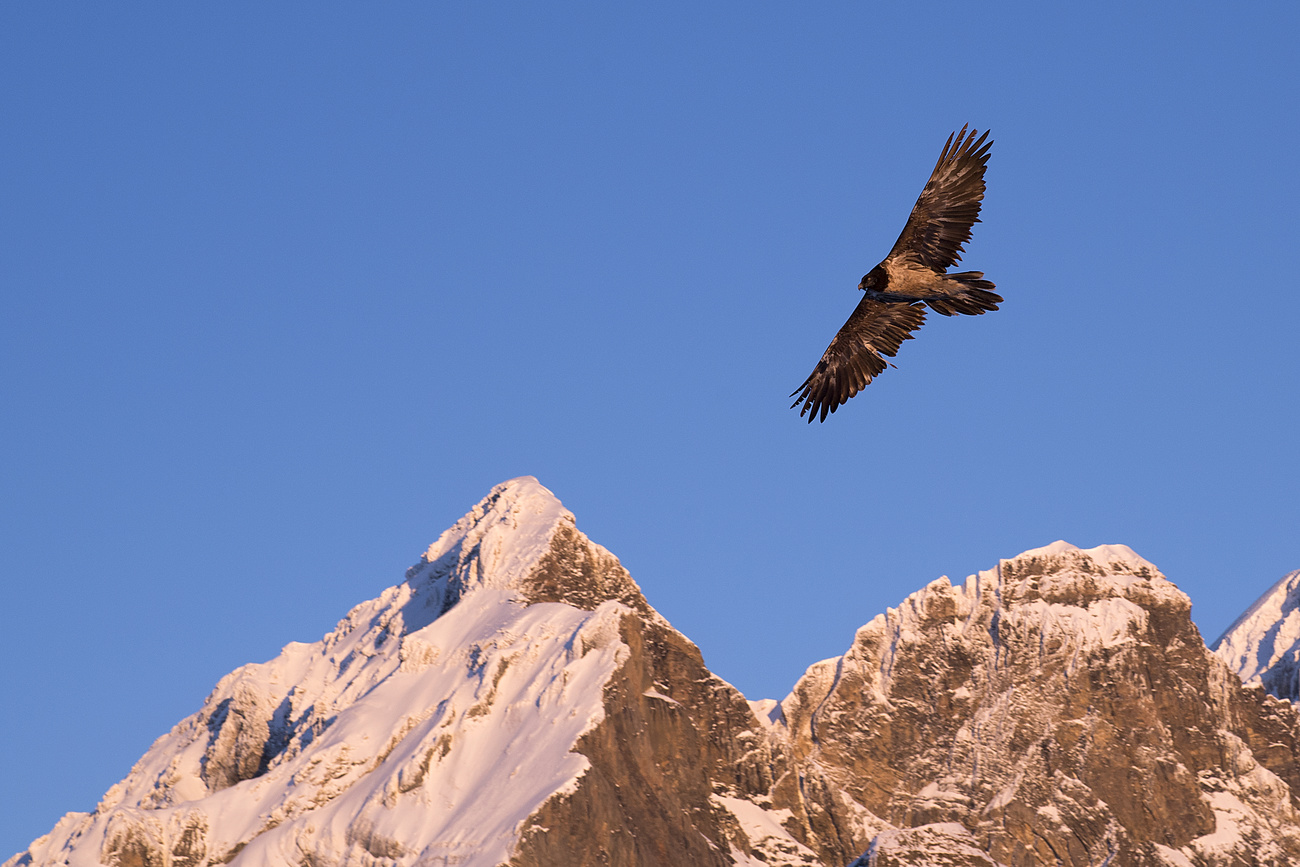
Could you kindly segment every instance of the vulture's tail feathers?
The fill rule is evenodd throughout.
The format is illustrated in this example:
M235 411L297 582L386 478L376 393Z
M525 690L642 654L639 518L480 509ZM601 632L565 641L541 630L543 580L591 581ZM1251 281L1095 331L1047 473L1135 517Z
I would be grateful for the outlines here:
M999 305L1004 299L991 290L995 288L995 284L983 278L983 272L969 271L948 274L944 275L947 292L943 295L926 299L926 304L936 312L946 316L951 316L956 314L977 315L997 310Z

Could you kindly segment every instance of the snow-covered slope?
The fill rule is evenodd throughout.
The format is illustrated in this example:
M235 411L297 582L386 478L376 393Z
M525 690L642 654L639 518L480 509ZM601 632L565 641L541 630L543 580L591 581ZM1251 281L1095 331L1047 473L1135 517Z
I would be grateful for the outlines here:
M529 602L527 580L549 549L558 528L573 518L534 478L504 483L430 547L405 582L354 608L327 637L313 644L290 644L271 662L242 667L221 680L199 711L162 736L92 814L69 814L16 864L198 864L232 861L238 865L455 863L467 867L491 867L509 858L525 821L549 797L570 790L591 764L572 750L579 737L603 717L602 686L628 653L619 636L619 618L629 607L611 599L587 611L561 602Z
M1269 589L1230 626L1214 645L1214 651L1245 683L1262 685L1269 694L1293 701L1300 701L1300 570L1287 574Z

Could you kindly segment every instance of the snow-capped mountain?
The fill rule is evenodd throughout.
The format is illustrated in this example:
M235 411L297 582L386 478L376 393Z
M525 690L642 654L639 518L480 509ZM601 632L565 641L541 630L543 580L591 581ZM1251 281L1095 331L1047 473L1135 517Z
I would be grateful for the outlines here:
M221 680L198 712L161 737L92 813L72 813L7 864L208 867L212 865L435 865L536 867L726 865L1171 865L1300 864L1300 729L1292 706L1243 685L1204 645L1188 617L1191 603L1150 564L1120 545L1081 550L1061 542L1025 553L954 585L942 577L861 628L845 655L813 664L783 701L752 702L706 669L697 648L654 611L616 558L578 532L572 515L535 479L504 482L432 545L402 583L353 609L322 642L289 645L271 662L242 667Z
M619 618L631 608L613 599L585 608L537 599L538 569L561 530L571 532L572 518L544 488L528 479L502 485L429 548L405 582L356 607L320 643L288 645L272 662L242 667L221 680L199 711L159 739L123 780L108 792L92 815L69 814L27 856L32 863L200 865L231 862L250 865L410 862L496 865L510 857L523 822L545 800L572 787L591 764L570 748L602 716L601 689L628 654L618 636ZM598 561L614 559L594 546L588 554Z
M1300 570L1285 576L1271 587L1230 626L1214 645L1214 652L1249 685L1259 685L1272 695L1293 701L1300 701Z

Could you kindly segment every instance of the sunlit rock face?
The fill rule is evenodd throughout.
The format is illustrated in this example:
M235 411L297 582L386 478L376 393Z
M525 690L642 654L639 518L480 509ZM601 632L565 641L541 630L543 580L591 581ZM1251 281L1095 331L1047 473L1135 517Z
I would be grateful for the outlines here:
M160 739L92 813L73 813L5 865L239 865L533 867L677 865L1202 865L1299 863L1297 719L1290 705L1249 687L1205 648L1188 617L1189 601L1150 564L1120 545L1082 551L1062 542L1006 560L956 586L941 578L861 628L845 655L813 665L783 701L750 701L707 669L697 648L656 613L615 556L586 538L556 498L532 478L501 484L433 544L401 583L353 609L328 636L313 644L289 644L275 660L238 669L222 679L200 709Z
M784 703L794 772L776 785L777 800L805 818L810 843L828 863L843 862L882 839L874 821L899 829L956 824L968 830L972 843L999 864L1300 864L1300 829L1296 825L1296 719L1290 708L1243 687L1206 649L1189 618L1190 601L1148 563L1120 545L1083 551L1058 543L1020 555L955 587L942 578L862 628L845 656L813 666ZM883 847L876 863L891 863Z

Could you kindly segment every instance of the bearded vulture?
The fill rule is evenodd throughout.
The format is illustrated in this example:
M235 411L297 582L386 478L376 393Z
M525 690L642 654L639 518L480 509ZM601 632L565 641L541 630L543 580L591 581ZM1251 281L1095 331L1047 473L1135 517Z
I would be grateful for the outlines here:
M849 318L831 342L813 372L791 396L797 397L791 408L802 405L800 414L823 421L880 374L888 364L882 356L894 357L903 341L925 322L925 306L946 317L956 314L978 315L996 309L1003 299L992 291L996 286L977 271L945 273L958 262L978 216L985 190L984 174L992 143L988 131L978 137L964 126L960 132L950 136L900 235L887 257L864 276L858 288L865 294Z

